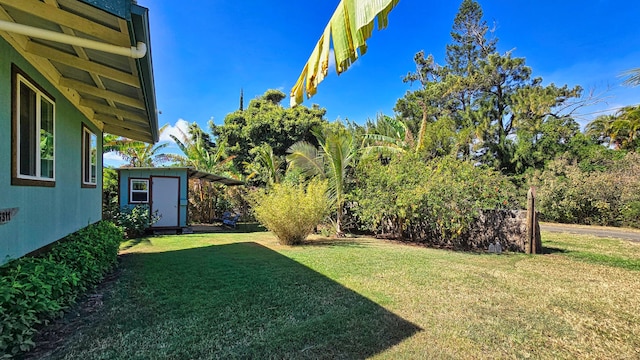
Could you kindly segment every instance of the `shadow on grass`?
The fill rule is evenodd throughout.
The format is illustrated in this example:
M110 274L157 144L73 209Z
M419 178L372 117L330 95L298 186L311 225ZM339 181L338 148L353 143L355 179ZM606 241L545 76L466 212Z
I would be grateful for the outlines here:
M341 247L360 248L367 247L361 243L357 241L340 238L341 239L331 238L325 238L323 239L306 240L301 244L305 246L328 247Z
M543 246L542 250L542 254L551 254L566 253L569 251L565 249L564 249L546 246Z
M135 354L140 358L152 357L181 359L192 358L368 358L397 344L422 329L366 298L323 275L257 243L237 243L160 253L131 253L122 257L123 274L115 295L105 307L102 317L92 321L92 327L68 342L58 353L87 358L95 357L91 352L98 348L100 357L121 358L120 354Z
M123 242L123 244L120 249L121 250L126 250L131 248L139 244L143 243L148 245L151 244L150 240L146 237L142 237L140 238L130 239Z
M258 223L237 223L235 228L218 222L219 223L207 224L198 224L192 226L194 233L244 233L263 232L268 231L265 227Z

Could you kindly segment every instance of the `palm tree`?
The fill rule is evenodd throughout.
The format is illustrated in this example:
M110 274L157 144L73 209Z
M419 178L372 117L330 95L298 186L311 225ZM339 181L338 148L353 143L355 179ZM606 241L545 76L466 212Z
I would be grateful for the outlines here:
M189 136L178 128L180 138L170 135L184 155L176 155L178 162L185 166L191 167L197 170L218 174L223 173L223 169L233 160L234 156L229 157L225 157L225 147L221 145L216 146L209 140L207 135L199 127L195 122L189 126ZM201 179L190 180L190 198L195 200L189 208L190 219L193 221L208 222L215 218L219 218L216 205L224 190L221 185L212 183Z
M586 125L585 134L596 140L599 144L607 143L609 147L613 146L617 148L619 145L616 140L616 136L613 125L617 118L613 115L601 115Z
M640 130L640 106L628 106L619 111L617 119L614 123L616 129L616 133L621 140L621 148L634 148L634 142L637 138Z
M629 106L623 108L614 115L603 115L598 117L586 126L586 134L591 136L601 143L608 142L608 145L618 149L624 149L633 148L636 140L640 131L640 106Z
M127 163L126 167L154 167L158 165L176 159L170 154L165 154L160 151L168 146L168 143L158 144L156 145L113 135L106 134L104 138L103 153L115 152L123 158ZM164 132L168 126L167 124L160 128L160 133Z
M256 147L253 151L256 155L255 162L252 163L244 162L245 169L249 172L248 179L258 177L265 181L268 188L281 181L283 169L285 162L282 158L275 155L271 146L267 144L263 144L262 146Z
M353 166L356 158L357 150L355 138L351 132L343 128L335 130L312 131L319 144L318 148L307 142L301 141L294 144L286 151L290 154L286 157L290 164L290 168L298 169L308 176L318 176L329 180L330 196L334 200L336 208L336 236L343 236L342 225L345 197L345 184L348 168Z
M404 121L380 114L376 119L375 123L367 122L367 133L364 135L362 147L363 155L378 154L403 153L415 147L415 143L413 138L413 134Z
M223 145L215 146L209 146L203 138L201 132L193 132L193 136L188 136L178 129L182 136L182 140L173 135L170 135L185 156L179 158L180 162L187 166L193 167L198 170L210 172L220 172L223 166L231 161L236 156L225 157L225 148Z
M627 79L623 82L627 85L633 86L637 86L640 85L640 68L636 68L627 71L622 74L623 76L627 76Z

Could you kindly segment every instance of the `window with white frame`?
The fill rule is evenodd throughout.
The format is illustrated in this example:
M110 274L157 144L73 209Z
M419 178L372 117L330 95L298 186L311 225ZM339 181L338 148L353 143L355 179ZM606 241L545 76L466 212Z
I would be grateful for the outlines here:
M129 203L149 203L149 179L130 179L130 190Z
M14 72L14 99L15 103L14 124L14 147L15 153L13 175L18 181L23 180L25 185L39 185L51 186L55 180L55 104L54 99L16 68ZM49 181L50 185L42 184Z
M82 183L84 186L95 187L97 184L97 137L92 131L83 125L82 138L82 172L83 176Z

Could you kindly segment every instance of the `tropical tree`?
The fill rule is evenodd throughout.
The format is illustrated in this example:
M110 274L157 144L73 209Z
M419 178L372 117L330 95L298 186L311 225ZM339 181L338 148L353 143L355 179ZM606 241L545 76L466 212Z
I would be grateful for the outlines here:
M363 135L362 152L365 157L373 155L388 157L394 154L403 154L409 152L418 154L425 159L431 159L435 157L448 155L459 151L462 133L457 134L454 122L450 117L444 116L438 121L431 122L421 121L419 132L416 140L409 125L404 121L384 115L377 116L376 123L368 122L366 126L367 132Z
M179 136L170 135L184 155L177 157L180 164L202 171L236 177L231 166L234 156L226 156L225 146L215 144L211 139L197 124L197 122L189 125L188 135L179 130ZM225 186L200 179L189 179L189 197L190 201L189 214L191 221L206 223L219 216L221 211L226 210L226 206L220 206L220 202L225 198Z
M271 188L275 184L280 183L283 175L286 163L283 157L277 156L275 155L271 146L266 143L251 150L251 153L255 154L255 159L252 163L244 162L245 169L249 174L246 179L258 179L266 184L267 188Z
M582 88L552 85L542 86L542 79L532 77L532 70L525 63L525 59L514 57L511 52L499 53L497 49L497 39L492 36L493 32L482 18L483 12L477 1L463 0L454 21L451 33L452 43L446 46L446 63L438 66L432 55L425 56L424 51L415 55L416 71L408 74L404 81L419 84L421 88L409 92L396 103L395 111L416 135L417 151L437 156L447 155L450 151L442 151L442 145L456 152L458 157L479 161L507 173L516 173L516 140L520 126L531 127L526 121L541 123L553 117L557 118L570 114L581 102L570 100L581 95ZM434 130L438 130L440 136L434 137ZM431 149L429 149L429 134L431 138ZM440 124L434 128L431 124Z
M373 154L380 155L387 155L397 153L403 153L415 147L415 143L412 132L404 121L381 114L376 117L375 122L368 120L365 126L366 132L363 136L362 149L363 155L366 156Z
M640 130L640 105L638 106L633 106L625 107L619 111L618 119L614 123L616 133L621 139L622 147L626 149L635 150L638 144L636 144Z
M315 139L311 132L312 128L324 126L327 122L324 118L326 110L315 105L311 107L301 106L286 108L281 105L282 100L287 96L279 90L267 90L262 96L251 100L245 109L230 113L225 117L223 125L216 125L210 122L211 133L216 137L218 145L223 145L230 156L235 156L234 162L238 165L255 160L255 155L251 153L251 149L267 144L272 148L275 156L285 156L288 148L297 141L305 141L314 143Z
M335 229L337 236L343 236L342 227L344 210L346 181L349 169L355 165L357 150L357 144L352 133L344 128L327 128L322 132L315 129L313 133L319 144L318 148L306 141L297 142L288 149L287 159L290 163L290 168L298 170L310 177L326 178L329 182L330 196L335 203L336 213Z
M623 149L634 150L639 146L638 142L638 138L640 130L640 106L629 106L621 109L615 114L603 115L598 117L586 125L586 134L599 143L604 144L615 149Z
M628 85L632 86L636 86L640 85L640 68L636 68L627 71L622 74L628 78L625 80L625 84Z
M115 152L127 162L126 167L154 167L166 162L178 160L171 154L166 154L161 151L169 145L169 143L150 144L144 142L116 136L108 134L105 134L104 138L103 153ZM159 129L161 135L168 127L168 123Z
M220 172L226 164L228 164L235 156L226 157L225 144L217 145L213 143L208 135L201 130L197 123L194 123L189 125L189 134L186 134L179 129L180 138L170 135L179 148L183 152L184 156L178 158L181 163L186 166L192 167L198 170L210 172Z

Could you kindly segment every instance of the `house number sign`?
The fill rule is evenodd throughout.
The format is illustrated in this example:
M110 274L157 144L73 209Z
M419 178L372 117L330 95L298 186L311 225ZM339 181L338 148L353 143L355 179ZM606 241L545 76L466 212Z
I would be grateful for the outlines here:
M14 218L18 211L18 208L10 208L6 209L0 209L0 225L3 225L9 222Z

